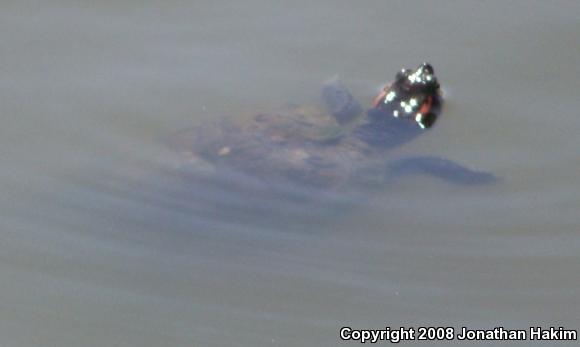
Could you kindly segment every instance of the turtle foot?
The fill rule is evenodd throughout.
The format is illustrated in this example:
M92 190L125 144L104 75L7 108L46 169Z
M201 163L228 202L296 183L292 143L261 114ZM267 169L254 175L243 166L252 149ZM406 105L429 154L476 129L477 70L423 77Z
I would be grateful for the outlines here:
M357 102L343 83L339 79L335 77L324 84L322 91L322 98L329 111L340 124L344 124L353 120L361 114L363 109L362 108L358 101Z
M466 185L477 185L490 184L499 181L499 178L491 173L471 169L449 160L437 157L422 156L409 158L399 159L390 163L388 167L390 175L397 176L415 174L425 174L433 176L455 184Z

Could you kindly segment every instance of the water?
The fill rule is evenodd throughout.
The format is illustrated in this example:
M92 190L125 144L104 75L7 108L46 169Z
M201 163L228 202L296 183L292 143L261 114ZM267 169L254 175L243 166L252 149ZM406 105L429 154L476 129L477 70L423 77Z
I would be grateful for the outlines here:
M342 325L363 328L433 325L521 328L537 325L579 329L580 191L576 183L579 118L577 104L580 51L580 6L573 2L514 1L509 3L451 2L296 2L280 5L269 2L125 2L93 4L63 1L7 1L0 5L1 64L0 105L2 120L0 143L0 334L3 346L161 346L333 346L339 343L338 330ZM448 96L444 116L429 134L401 149L401 153L435 154L495 173L503 179L498 185L462 188L424 177L408 178L331 215L321 204L288 212L270 199L253 199L253 208L233 208L211 214L205 202L219 200L219 190L193 202L180 195L173 177L160 175L179 160L164 143L171 134L222 114L234 115L278 107L286 102L316 103L320 83L336 74L365 102L401 67L413 67L425 59L433 64ZM148 187L150 176L159 178Z

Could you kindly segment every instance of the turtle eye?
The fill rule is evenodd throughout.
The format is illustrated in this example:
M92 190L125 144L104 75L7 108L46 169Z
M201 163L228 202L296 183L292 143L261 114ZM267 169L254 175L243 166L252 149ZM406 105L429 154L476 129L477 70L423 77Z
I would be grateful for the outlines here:
M399 82L403 81L406 77L403 71L399 71L396 75L395 77L395 81L398 82Z
M420 68L425 72L429 74L434 74L434 70L432 66L428 63L423 63Z
M403 82L407 80L409 75L411 74L411 70L407 69L403 69L398 72L397 73L395 77L395 83L399 83Z

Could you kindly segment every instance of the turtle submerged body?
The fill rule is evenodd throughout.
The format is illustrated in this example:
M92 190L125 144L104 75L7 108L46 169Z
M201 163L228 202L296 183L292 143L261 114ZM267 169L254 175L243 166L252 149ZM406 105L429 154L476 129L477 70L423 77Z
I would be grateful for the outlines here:
M292 182L320 187L334 187L342 185L351 177L355 168L369 158L365 148L353 140L345 127L339 126L331 115L315 108L297 107L288 106L275 112L257 115L249 121L236 123L226 120L215 124L205 124L197 130L193 146L193 165L201 161L207 167L208 162L214 172L234 171L238 173L246 174L264 181L283 182Z
M364 182L370 177L416 173L427 173L456 183L484 183L493 181L494 176L488 173L471 170L448 160L435 157L415 157L388 161L390 150L414 139L428 130L438 118L442 102L439 84L430 64L424 63L415 70L401 70L391 84L384 88L374 100L370 109L366 112L339 81L335 80L323 85L322 98L327 108L289 106L273 112L259 114L246 121L237 122L222 120L199 127L195 132L188 156L191 166L196 167L201 163L215 173L230 169L264 181L293 182L304 186L326 189Z

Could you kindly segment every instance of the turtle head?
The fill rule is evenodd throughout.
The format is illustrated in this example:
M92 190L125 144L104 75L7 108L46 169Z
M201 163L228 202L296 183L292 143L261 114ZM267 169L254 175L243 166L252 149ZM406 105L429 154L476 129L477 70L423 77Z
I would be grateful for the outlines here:
M374 99L373 104L374 108L382 111L385 117L394 117L399 119L416 123L420 128L425 129L431 127L437 119L440 112L441 97L440 94L440 85L434 73L433 67L428 63L423 63L415 70L407 69L403 69L396 74L395 79L392 83L384 88L378 96Z

